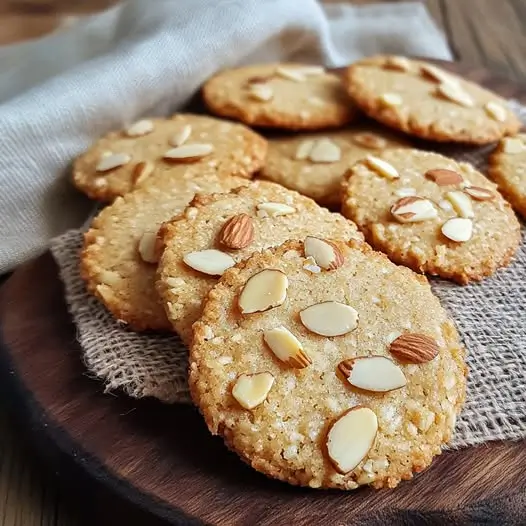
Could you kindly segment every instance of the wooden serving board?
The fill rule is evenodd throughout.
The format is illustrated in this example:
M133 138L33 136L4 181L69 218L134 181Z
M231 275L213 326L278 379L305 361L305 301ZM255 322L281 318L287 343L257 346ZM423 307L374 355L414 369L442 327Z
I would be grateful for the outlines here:
M9 278L0 291L0 387L9 401L33 429L59 452L123 496L155 514L176 523L193 524L299 525L306 524L387 524L402 517L422 518L421 511L438 525L452 509L456 520L464 519L484 501L496 506L526 486L522 470L526 463L526 441L511 443L494 443L442 454L427 470L394 490L375 491L367 488L352 492L314 490L294 487L267 478L249 468L223 446L222 439L211 437L197 411L193 407L164 405L154 400L134 400L122 395L105 394L100 383L89 378L82 364L74 327L67 312L57 268L51 256L45 255L21 267ZM506 96L526 100L526 89L494 78L486 72L453 66L465 75L489 86Z

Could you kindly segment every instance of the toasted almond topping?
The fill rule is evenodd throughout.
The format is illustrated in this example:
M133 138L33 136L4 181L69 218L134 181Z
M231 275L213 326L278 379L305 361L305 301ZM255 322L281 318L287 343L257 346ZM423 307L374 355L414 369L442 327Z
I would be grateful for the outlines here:
M380 100L385 106L390 107L400 106L403 102L402 98L399 94L395 93L385 93L380 96Z
M246 214L239 214L232 217L225 222L219 234L219 243L230 249L241 249L250 245L254 237L254 228L252 218Z
M432 202L430 200L414 196L399 199L391 208L391 213L395 219L402 223L417 222L423 221L437 217L438 213Z
M309 154L309 158L312 162L319 163L330 163L339 161L341 158L341 151L339 146L328 138L323 138L316 141L314 145Z
M314 145L315 141L313 140L303 140L299 145L296 151L294 159L298 160L302 160L307 159Z
M135 164L132 174L132 180L134 185L139 185L149 177L153 172L155 167L153 163L149 161L141 161Z
M492 101L487 102L484 107L487 114L492 118L499 122L505 122L507 117L507 112L505 108L499 104Z
M316 262L312 256L307 256L303 265L303 269L304 269L312 273L317 274L321 272L321 267L316 264Z
M327 301L309 306L300 312L300 318L303 325L312 332L316 334L329 337L340 336L352 331L356 329L358 325L358 314L356 310L348 305L343 304L335 301Z
M266 203L261 203L256 206L257 210L265 212L268 216L272 217L276 217L291 214L296 212L295 208L288 205L282 203L272 202L264 202Z
M403 372L393 361L383 356L364 356L342 361L338 366L339 370L351 385L358 388L375 392L386 392L400 388L406 385L407 381Z
M372 133L360 133L352 137L352 141L360 146L372 149L384 149L387 145L387 141L383 138L376 135Z
M459 85L459 80L455 77L449 73L441 69L429 64L425 64L420 67L420 70L423 76L440 83L444 83L456 85Z
M371 409L360 406L356 406L347 411L336 420L329 430L326 445L329 458L338 472L345 474L353 470L364 459L374 443L378 428L378 423L376 415Z
M240 294L238 301L239 308L242 314L248 314L265 311L283 304L287 297L288 279L286 275L281 271L276 269L265 269L250 277L245 284L243 289Z
M296 68L295 71L299 71L301 73L306 76L317 76L325 74L325 68L321 66L301 66L303 67Z
M441 232L449 239L456 242L465 242L471 239L473 232L473 224L471 219L465 218L452 218L447 221L442 225Z
M300 68L295 68L293 69L281 66L276 67L276 74L283 78L297 82L302 82L306 80L304 73L302 72Z
M441 83L437 88L437 93L443 97L462 106L467 107L474 107L474 102L470 95L462 89L459 85L448 83Z
M263 335L264 341L279 360L291 367L298 368L304 368L312 363L311 358L307 355L298 339L285 327L281 326L276 328L265 331Z
M215 249L207 249L200 251L193 252L186 254L183 258L185 264L197 271L210 275L221 275L229 268L235 265L235 261L230 255Z
M138 250L141 257L144 262L151 263L157 263L159 259L159 255L156 249L156 238L157 240L156 232L145 232L142 236L138 244Z
M136 122L124 131L128 137L135 137L142 136L148 134L152 132L154 128L154 123L150 120L146 119L144 120L140 120Z
M441 199L438 203L439 208L440 208L445 211L449 211L453 210L453 208L450 202L444 199L442 201Z
M516 154L526 152L526 144L520 138L516 137L509 137L502 140L502 149L504 153L511 154Z
M118 154L102 155L96 167L96 172L104 172L109 171L122 166L130 162L132 157L128 154L122 153L116 153Z
M389 351L397 360L408 363L419 364L429 362L437 356L439 349L435 340L427 335L415 333L404 333L395 339L390 345Z
M242 374L238 376L232 390L232 395L242 407L249 410L256 407L265 401L274 383L274 376L268 372L251 374Z
M400 177L398 172L392 165L385 161L369 154L366 158L366 162L370 168L374 170L378 174L388 179L397 179Z
M471 196L474 199L480 201L493 200L496 196L494 192L485 188L474 186L470 186L465 188L464 187L464 192Z
M434 182L439 186L445 186L450 185L459 184L463 182L462 176L458 173L452 170L446 169L433 169L429 170L425 173L425 177Z
M328 270L334 270L342 266L345 260L344 256L340 250L336 245L329 241L311 236L305 237L304 247L305 257L312 257L317 265L322 268Z
M248 93L250 97L261 102L266 102L271 100L274 96L274 92L271 86L267 84L256 84L258 83L250 85Z
M168 150L163 157L168 160L183 162L191 162L196 161L210 154L214 151L214 146L210 144L193 143L195 144L187 144Z
M399 56L388 56L384 64L384 68L392 70L402 71L403 72L409 72L412 68L412 64L410 60L405 57Z
M461 217L466 218L474 218L474 213L470 196L462 191L451 191L446 193L446 199L452 204L453 208L457 214Z
M394 192L396 196L401 197L406 197L415 196L416 194L416 188L406 187L404 188L400 188Z
M177 147L181 146L186 143L190 136L192 132L192 126L189 124L183 126L180 130L173 135L169 141L172 146Z

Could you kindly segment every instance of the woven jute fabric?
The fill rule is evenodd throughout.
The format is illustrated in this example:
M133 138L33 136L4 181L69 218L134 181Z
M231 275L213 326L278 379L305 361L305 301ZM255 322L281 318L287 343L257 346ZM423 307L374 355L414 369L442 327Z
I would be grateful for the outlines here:
M455 321L467 350L467 360L469 368L466 403L457 422L456 431L450 447L458 448L495 440L515 440L526 437L526 228L522 228L522 243L511 265L479 283L462 286L443 280L431 279L432 288ZM140 334L131 331L122 323L114 319L96 299L87 293L79 272L79 255L82 243L82 232L73 230L53 240L51 250L60 268L60 274L65 286L66 301L77 328L77 337L85 364L90 373L104 382L107 391L121 389L133 398L153 397L167 403L190 403L187 381L187 351L176 335ZM474 149L441 147L440 151L459 160L471 162L484 173L488 154L492 147ZM511 100L510 104L526 125L526 109Z

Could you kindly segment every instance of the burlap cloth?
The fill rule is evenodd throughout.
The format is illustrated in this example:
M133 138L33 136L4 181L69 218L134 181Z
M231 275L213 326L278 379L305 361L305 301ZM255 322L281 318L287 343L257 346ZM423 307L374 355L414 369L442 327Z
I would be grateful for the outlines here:
M468 352L467 357L469 368L466 403L458 420L451 447L457 448L495 440L514 440L526 437L526 228L523 227L523 241L512 264L484 281L466 286L461 286L439 279L431 279L433 290L454 318ZM190 403L187 382L187 351L177 336L169 335L134 333L112 317L98 301L87 293L79 273L79 253L83 237L79 230L72 230L52 241L51 250L59 266L69 310L77 327L77 336L85 365L91 374L104 382L106 391L121 390L134 398L153 397L167 403ZM488 153L492 146L468 151L461 148L440 149L458 160L471 162L484 172ZM526 108L511 100L512 106L526 125Z

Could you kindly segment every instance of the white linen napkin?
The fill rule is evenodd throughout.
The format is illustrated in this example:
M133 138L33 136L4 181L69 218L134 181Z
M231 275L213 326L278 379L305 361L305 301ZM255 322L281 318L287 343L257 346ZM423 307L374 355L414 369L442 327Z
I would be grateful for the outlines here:
M99 136L112 129L118 129L144 115L162 115L180 109L204 81L217 70L241 64L292 59L338 67L365 55L381 52L426 56L447 59L452 57L443 37L421 4L409 3L357 7L335 4L322 7L314 0L157 0L150 2L132 0L103 14L92 17L63 32L32 42L0 49L0 223L0 273L7 271L46 248L51 237L82 223L92 204L72 188L68 178L69 163Z

